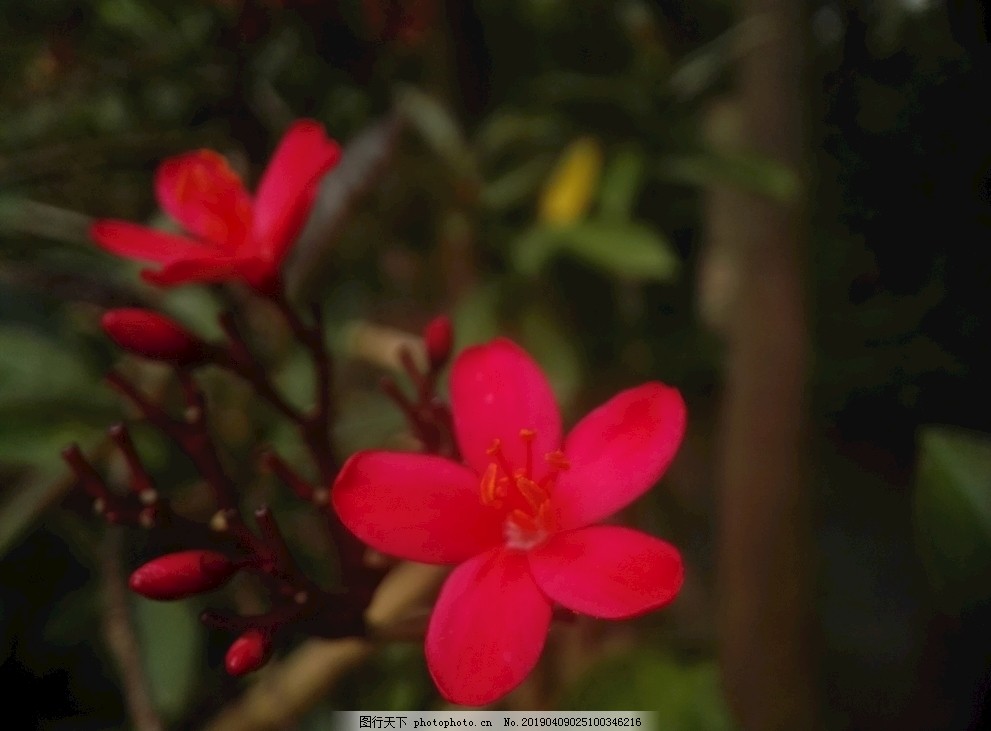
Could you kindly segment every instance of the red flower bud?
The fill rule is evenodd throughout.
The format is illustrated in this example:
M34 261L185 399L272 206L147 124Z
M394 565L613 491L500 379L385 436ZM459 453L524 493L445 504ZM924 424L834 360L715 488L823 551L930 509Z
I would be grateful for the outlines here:
M101 322L103 329L116 344L123 349L146 358L183 365L191 364L203 359L206 352L205 343L169 318L155 312L138 308L122 308L108 311L103 315Z
M437 370L447 363L451 353L453 337L453 331L451 321L447 316L441 315L430 321L423 331L423 337L425 342L428 359L431 369Z
M202 550L188 550L162 556L145 564L133 572L128 582L131 590L150 599L163 600L172 600L184 598L216 589L228 581L239 567L223 555L212 551Z
M257 629L252 629L246 631L232 643L225 657L225 664L227 672L232 676L241 676L253 672L266 664L270 657L272 648L271 641L267 634Z

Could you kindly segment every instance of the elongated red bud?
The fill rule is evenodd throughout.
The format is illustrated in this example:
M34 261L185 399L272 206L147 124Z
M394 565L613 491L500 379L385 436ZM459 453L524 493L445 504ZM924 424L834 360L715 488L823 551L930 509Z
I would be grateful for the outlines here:
M229 648L225 658L225 666L229 675L237 677L253 672L267 663L270 657L272 648L271 641L267 634L257 629L252 629L246 631L235 640Z
M162 556L145 564L133 572L129 581L130 590L151 599L162 600L176 600L214 590L228 581L239 568L224 555L212 551L202 550L188 550Z
M423 338L425 343L428 359L431 369L436 370L444 366L450 357L453 339L453 329L450 319L446 316L441 315L430 321L423 331Z
M107 311L101 319L101 325L109 337L122 349L146 358L182 365L188 365L201 361L206 356L207 346L203 341L172 320L156 312L138 308L121 308Z

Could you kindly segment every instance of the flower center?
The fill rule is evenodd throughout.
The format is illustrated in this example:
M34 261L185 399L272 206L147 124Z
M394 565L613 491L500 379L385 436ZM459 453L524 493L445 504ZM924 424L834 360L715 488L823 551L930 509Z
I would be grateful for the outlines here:
M487 450L491 461L481 478L480 489L482 504L506 511L505 534L508 547L525 550L540 544L553 532L554 524L551 499L557 476L569 467L568 460L560 450L544 454L545 467L539 477L535 471L533 448L535 431L523 428L518 435L525 445L525 460L522 466L512 466L503 450L501 441L497 438Z

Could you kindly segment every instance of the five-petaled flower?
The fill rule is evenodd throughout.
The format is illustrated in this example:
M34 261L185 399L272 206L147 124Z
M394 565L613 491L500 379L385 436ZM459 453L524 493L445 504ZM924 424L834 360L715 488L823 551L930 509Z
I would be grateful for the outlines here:
M97 220L89 232L98 245L111 253L160 265L160 269L142 271L143 278L162 287L185 283L242 280L264 293L272 293L278 282L281 264L301 230L315 198L321 177L340 160L340 145L326 137L323 127L310 119L295 122L284 135L260 181L254 200L222 155L210 150L197 150L165 160L156 171L155 192L161 207L185 228L188 235L178 235L118 220Z
M666 542L626 527L596 524L630 503L653 485L673 459L685 429L685 405L677 390L656 382L622 392L587 415L562 439L561 417L549 384L535 362L514 343L503 339L465 350L453 363L450 382L454 427L465 465L436 456L375 451L357 453L345 464L332 490L333 505L347 527L369 545L385 553L426 563L459 564L445 582L432 613L425 642L427 664L439 689L451 702L483 706L518 686L538 662L555 605L598 618L625 618L661 607L675 598L684 578L679 552Z

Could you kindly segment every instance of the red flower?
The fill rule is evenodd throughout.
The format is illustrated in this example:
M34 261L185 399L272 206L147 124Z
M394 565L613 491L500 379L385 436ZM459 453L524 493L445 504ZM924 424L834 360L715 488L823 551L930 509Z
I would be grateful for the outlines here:
M156 312L139 308L120 308L107 311L101 319L101 325L109 337L122 349L149 359L184 365L190 365L200 361L207 355L207 344L172 320Z
M222 156L210 150L198 150L165 160L156 173L156 194L162 208L185 228L189 236L178 235L118 220L97 220L89 232L98 245L111 253L161 265L160 269L142 271L143 278L162 287L191 282L213 282L241 279L263 292L270 292L277 283L281 263L300 232L314 200L321 177L341 158L339 144L327 138L322 126L310 119L295 122L283 137L259 183L254 201Z
M686 408L678 391L654 382L622 392L589 414L562 440L561 418L547 379L527 354L509 340L500 340L465 350L453 363L450 385L456 438L467 466L439 457L406 453L363 452L349 459L333 487L333 504L346 526L365 542L382 552L425 563L460 563L445 582L433 611L426 638L426 659L441 694L453 702L469 705L488 704L518 685L536 664L542 649L555 603L577 612L601 618L627 618L662 606L674 599L683 581L683 566L677 549L664 541L625 527L595 525L643 494L668 467L684 434Z

